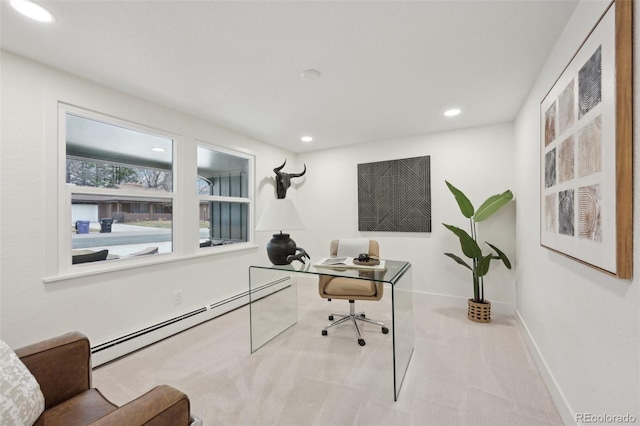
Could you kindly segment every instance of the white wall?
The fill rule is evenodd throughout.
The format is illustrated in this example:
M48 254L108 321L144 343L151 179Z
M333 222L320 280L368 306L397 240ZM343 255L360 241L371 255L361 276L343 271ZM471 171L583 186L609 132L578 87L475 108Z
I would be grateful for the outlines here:
M45 260L47 256L45 223L47 215L57 215L55 197L46 190L45 165L50 164L51 158L45 158L45 149L58 142L46 136L52 132L44 127L51 112L46 109L52 98L66 100L81 106L179 135L181 143L194 144L194 138L227 147L242 147L256 154L256 218L260 214L267 199L275 197L272 169L288 157L291 167L296 167L295 155L195 118L87 81L3 51L1 58L2 71L1 164L0 279L1 299L0 312L1 338L14 347L73 330L78 330L88 335L93 346L248 290L247 265L268 262L264 246L270 233L257 233L256 238L259 247L244 251L175 261L168 263L45 283ZM173 292L179 289L183 290L183 304L173 305ZM184 220L193 221L196 230L197 214Z
M579 5L541 72L515 122L515 189L518 196L517 225L517 313L543 376L546 380L566 424L574 424L576 413L620 415L632 412L640 422L640 293L638 288L640 273L638 254L640 250L640 197L637 190L640 184L639 161L639 150L635 148L634 259L635 280L618 280L543 248L539 244L539 183L540 103L607 5L608 1L583 1ZM640 111L640 94L636 87L634 113L637 140ZM640 44L636 25L635 56L640 52ZM635 76L636 86L640 79L640 68L636 62Z
M442 226L442 222L468 229L468 222L461 214L455 200L444 183L446 179L467 194L477 208L488 196L513 188L513 129L510 123L357 145L336 149L299 154L298 163L306 163L308 169L304 185L298 192L298 207L308 225L306 238L297 238L294 232L291 236L316 259L327 254L331 239L358 237L368 237L380 240L382 257L410 261L413 267L413 287L416 292L434 294L453 296L448 302L466 307L466 299L473 296L471 276L468 271L443 255L444 251L461 254L458 239ZM431 176L432 233L358 232L357 179L357 164L421 156L430 155ZM512 203L486 222L479 224L479 234L503 250L515 262L515 203ZM511 312L515 302L514 274L495 261L485 283L485 297L493 303L496 309Z

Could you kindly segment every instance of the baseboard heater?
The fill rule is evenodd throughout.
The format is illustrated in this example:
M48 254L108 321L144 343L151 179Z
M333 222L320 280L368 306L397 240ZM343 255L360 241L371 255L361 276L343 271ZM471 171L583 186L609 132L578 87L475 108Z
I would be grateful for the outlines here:
M222 315L249 304L249 290L220 301L210 304L175 317L111 340L91 347L93 367L109 362L183 331L194 326ZM290 287L292 276L285 276L256 288L251 291L252 300L255 301Z

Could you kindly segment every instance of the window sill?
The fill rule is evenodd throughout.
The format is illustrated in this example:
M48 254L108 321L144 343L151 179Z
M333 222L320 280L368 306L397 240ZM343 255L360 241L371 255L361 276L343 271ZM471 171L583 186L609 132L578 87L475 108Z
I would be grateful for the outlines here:
M199 248L197 252L192 254L179 256L174 254L157 254L150 258L130 259L122 260L106 261L107 265L102 262L92 262L88 264L76 265L71 271L42 279L44 283L52 283L80 277L96 275L143 267L211 256L225 253L236 252L255 249L259 247L256 243L241 243L218 246Z

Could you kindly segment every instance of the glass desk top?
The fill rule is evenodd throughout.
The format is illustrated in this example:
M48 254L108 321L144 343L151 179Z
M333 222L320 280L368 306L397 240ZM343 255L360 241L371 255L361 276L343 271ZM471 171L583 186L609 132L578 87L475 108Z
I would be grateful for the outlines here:
M283 271L288 271L298 273L335 276L339 277L343 277L395 284L410 267L411 263L404 261L388 260L384 260L384 270L377 269L373 269L369 267L351 267L323 266L311 263L302 264L276 265L267 265L261 266L252 264L251 268L265 269Z
M250 341L252 353L272 340L298 322L298 286L303 282L317 282L317 280L302 279L304 275L328 275L336 277L344 277L382 283L389 289L390 298L384 297L388 302L382 303L390 321L388 325L391 340L388 347L391 351L389 366L393 379L393 398L397 400L414 348L413 335L413 300L411 263L404 261L384 260L384 270L356 267L321 266L316 263L280 265L254 265L249 267L249 291ZM332 356L331 352L327 352L327 357Z

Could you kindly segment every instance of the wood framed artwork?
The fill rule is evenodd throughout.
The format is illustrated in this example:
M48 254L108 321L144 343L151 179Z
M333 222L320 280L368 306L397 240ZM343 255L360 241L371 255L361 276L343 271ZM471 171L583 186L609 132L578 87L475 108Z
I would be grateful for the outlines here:
M633 270L633 218L632 49L632 0L614 0L608 7L541 103L540 210L540 237L541 245L621 279L631 279Z
M358 164L358 222L360 231L431 232L430 156L418 157L362 164Z

